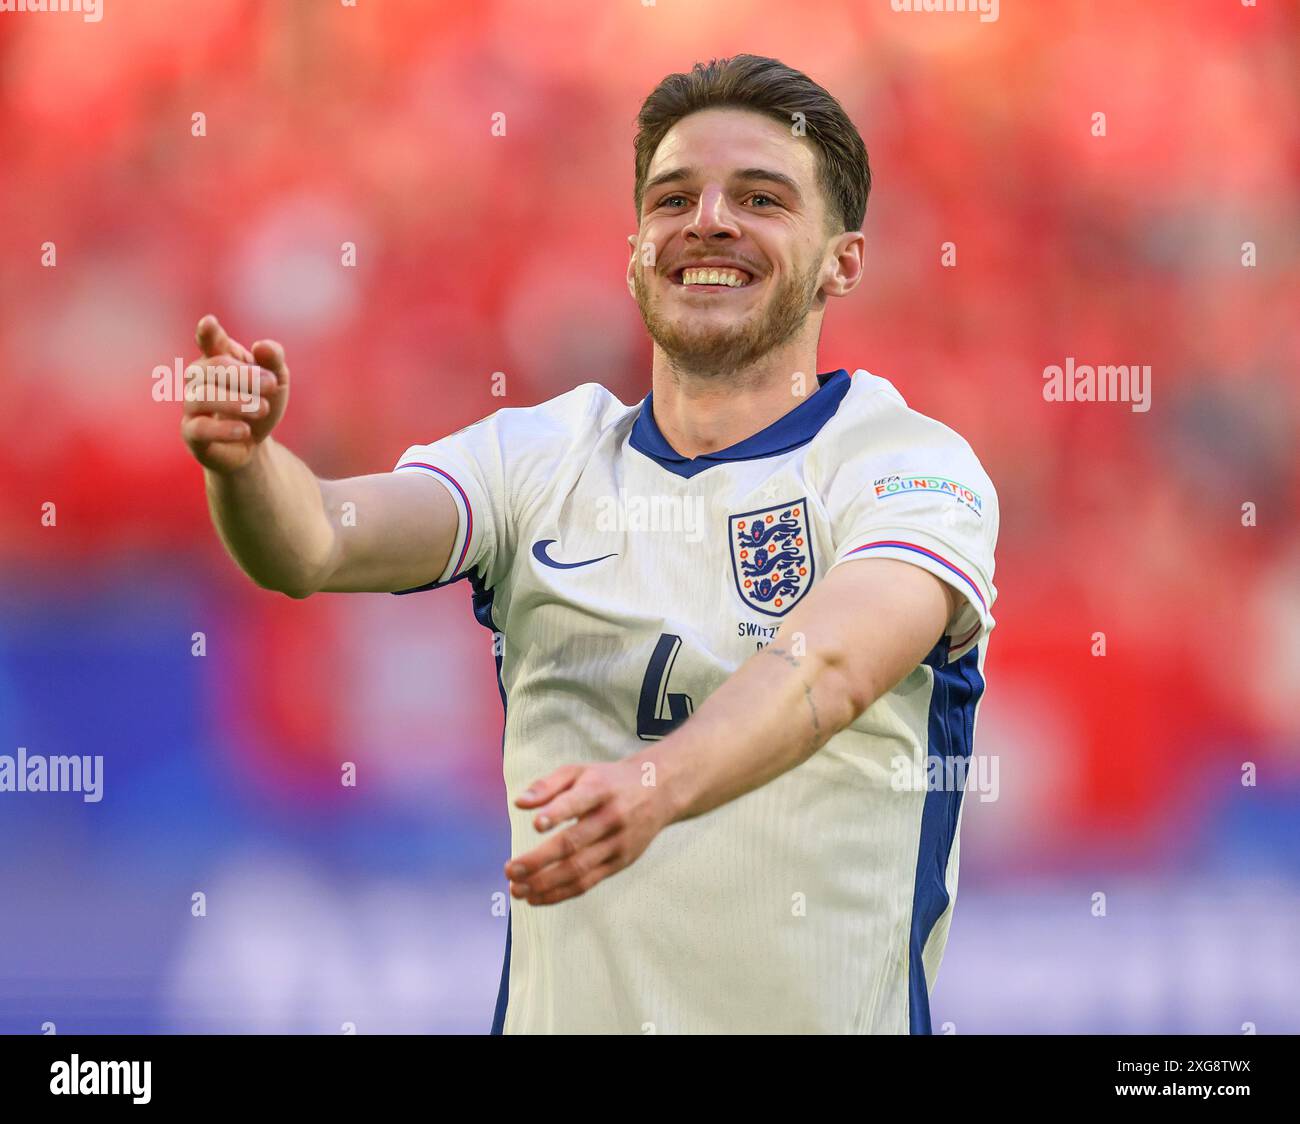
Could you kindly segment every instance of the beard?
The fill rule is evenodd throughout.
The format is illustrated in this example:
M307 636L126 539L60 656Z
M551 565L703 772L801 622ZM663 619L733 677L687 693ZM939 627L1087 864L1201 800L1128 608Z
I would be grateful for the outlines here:
M678 371L708 378L728 377L745 370L771 351L787 342L803 327L817 294L819 266L815 261L805 273L785 276L769 296L765 306L759 306L737 322L723 326L693 323L689 314L673 318L665 317L642 279L642 269L634 272L634 292L648 333Z

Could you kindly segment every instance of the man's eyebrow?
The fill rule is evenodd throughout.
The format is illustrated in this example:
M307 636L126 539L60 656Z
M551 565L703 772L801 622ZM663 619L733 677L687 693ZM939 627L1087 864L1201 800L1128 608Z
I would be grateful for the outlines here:
M643 193L648 193L655 188L664 184L690 178L696 175L699 170L689 167L678 167L661 173L647 181L643 189Z
M774 170L754 167L739 170L733 174L732 179L742 181L763 181L779 184L792 194L796 201L802 202L802 195L796 182L790 176ZM692 178L698 175L698 169L691 167L678 167L661 172L646 182L643 189L643 194L648 194L656 188L662 185Z
M783 173L768 169L758 168L748 168L735 173L734 179L749 181L761 180L779 184L788 190L796 201L802 201L802 195L796 182L789 176Z

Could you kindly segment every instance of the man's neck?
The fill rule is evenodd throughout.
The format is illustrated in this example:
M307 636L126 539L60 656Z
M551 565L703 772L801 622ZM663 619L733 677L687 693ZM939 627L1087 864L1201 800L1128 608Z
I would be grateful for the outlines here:
M766 428L819 390L815 347L798 355L780 350L734 376L700 376L677 370L656 346L652 371L653 409L655 422L668 443L682 456L692 458L730 447Z

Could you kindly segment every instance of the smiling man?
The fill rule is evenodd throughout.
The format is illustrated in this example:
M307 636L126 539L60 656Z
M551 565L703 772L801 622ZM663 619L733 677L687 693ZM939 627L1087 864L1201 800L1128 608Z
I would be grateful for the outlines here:
M513 899L494 1030L509 1032L929 1032L929 993L943 952L956 889L961 783L970 756L991 618L998 498L971 447L951 429L910 409L890 383L861 369L815 374L821 321L830 298L846 296L861 280L869 169L863 141L837 101L808 77L772 59L738 55L666 77L642 105L636 140L635 199L638 215L626 279L654 343L650 394L630 407L593 382L534 407L504 409L450 436L406 450L393 472L325 482L270 435L287 405L289 371L278 343L235 344L211 316L198 326L205 380L218 391L232 362L258 365L264 401L251 414L216 393L187 405L182 433L204 468L212 519L233 557L258 584L299 597L319 591L416 592L468 578L478 620L503 637L497 667L506 708L503 755L514 851L505 868Z

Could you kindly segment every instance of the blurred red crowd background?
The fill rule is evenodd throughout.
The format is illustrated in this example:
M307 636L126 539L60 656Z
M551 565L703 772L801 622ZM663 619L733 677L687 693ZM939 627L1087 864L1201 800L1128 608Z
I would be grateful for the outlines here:
M999 17L895 12L888 1L827 0L786 10L745 2L437 3L109 3L100 23L70 15L0 15L1 378L10 424L0 447L0 566L51 604L128 575L132 590L183 578L240 648L210 695L210 720L288 792L358 741L393 746L393 777L430 769L486 808L500 809L499 710L487 638L471 621L465 587L415 598L290 600L252 588L225 558L207 520L200 475L178 439L179 407L154 401L152 369L192 358L195 321L214 311L239 339L281 339L295 377L283 438L325 477L386 470L410 443L432 440L505 405L528 405L595 379L630 403L648 390L649 342L622 279L633 224L631 139L639 102L664 74L740 50L772 55L811 74L840 98L865 137L876 180L866 219L868 280L826 316L821 368L868 368L969 439L998 487L1003 513L981 750L1019 768L1012 802L980 852L1014 867L1090 850L1156 857L1180 846L1206 777L1234 777L1246 755L1295 776L1300 725L1300 537L1297 533L1297 267L1300 190L1300 19L1292 4L1202 0L1174 4L1003 2ZM1151 408L1044 401L1043 369L1067 361L1151 365ZM44 502L57 503L57 529L41 525ZM507 398L492 396L493 372L506 373Z

